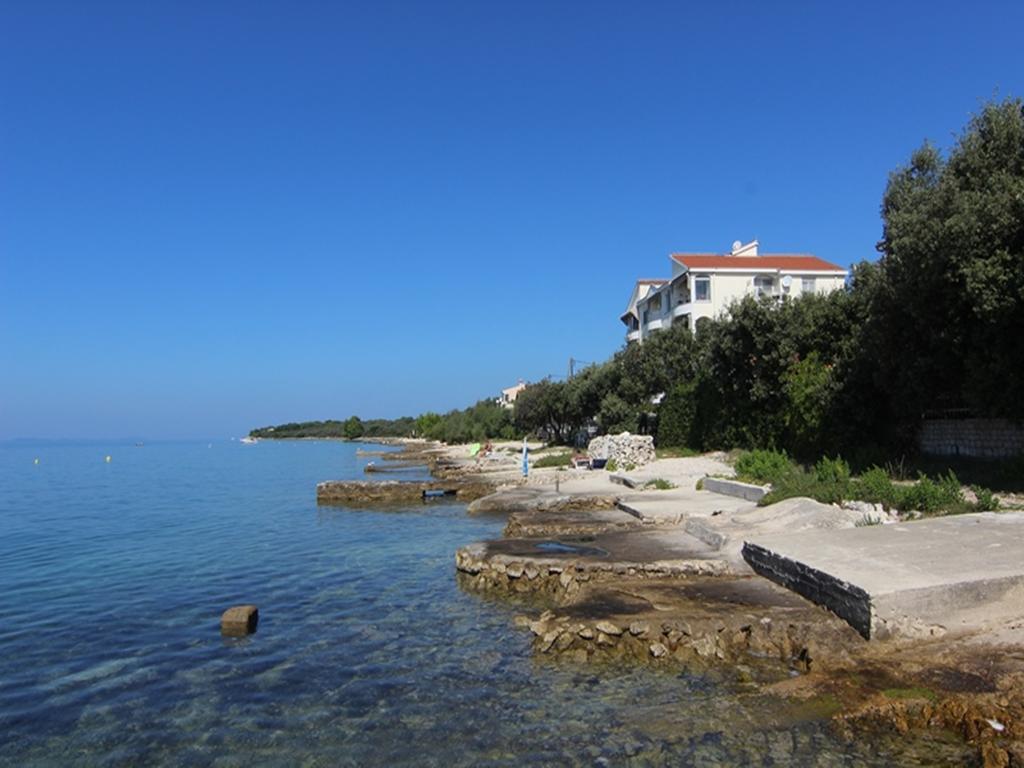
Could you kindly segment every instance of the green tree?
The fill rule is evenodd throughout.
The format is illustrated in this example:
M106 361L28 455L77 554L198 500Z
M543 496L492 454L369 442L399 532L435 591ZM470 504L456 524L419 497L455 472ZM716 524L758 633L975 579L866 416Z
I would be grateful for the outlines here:
M364 432L363 424L360 418L356 416L352 416L344 422L343 433L344 437L351 439L357 439L363 436Z
M885 347L876 350L887 390L892 394L894 410L912 423L929 409L969 406L980 414L1024 418L1024 323L1024 107L1018 98L987 104L969 123L946 159L929 143L914 153L908 164L891 175L883 201L884 234L879 246L886 285L873 320L884 329L877 335Z

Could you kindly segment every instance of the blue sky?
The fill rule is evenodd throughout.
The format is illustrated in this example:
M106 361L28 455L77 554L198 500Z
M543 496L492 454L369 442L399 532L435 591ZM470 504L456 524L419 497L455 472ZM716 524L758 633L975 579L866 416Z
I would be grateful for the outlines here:
M759 238L763 250L811 252L844 265L875 257L885 179L926 137L945 147L986 98L1024 95L1021 3L816 3L310 2L60 3L1 0L0 16L0 437L237 436L258 425L305 419L394 416L463 406L514 382L564 372L568 358L603 360L623 343L622 312L634 278L667 275L671 250L725 250L733 240Z

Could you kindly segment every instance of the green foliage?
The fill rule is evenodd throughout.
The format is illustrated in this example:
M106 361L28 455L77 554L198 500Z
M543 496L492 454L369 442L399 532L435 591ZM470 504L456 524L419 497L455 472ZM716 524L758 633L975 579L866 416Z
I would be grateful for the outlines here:
M976 497L976 501L975 506L978 511L996 511L1000 505L1000 500L995 496L991 490L980 486L972 486L972 490Z
M644 484L644 489L665 490L670 490L677 487L669 481L662 478L657 478L649 481Z
M797 466L774 482L770 493L763 497L759 504L766 505L794 497L807 497L828 504L839 504L850 497L850 483L835 477L821 477L815 472L808 472Z
M821 362L819 351L814 350L804 358L795 360L781 376L786 397L782 410L782 420L786 430L786 437L794 452L799 456L811 456L822 447L822 429L827 419L833 393L832 366Z
M656 441L658 448L674 447L679 448L696 445L700 440L697 431L697 380L686 380L676 384L668 393L662 402L658 411L658 419Z
M886 471L876 466L863 473L853 483L852 494L854 498L874 504L881 504L887 510L896 508L899 496L897 488Z
M943 511L956 511L964 505L964 498L960 484L952 470L946 475L941 477L936 481L922 474L916 483L898 488L897 507L901 512L916 511L928 514L933 514Z
M815 466L815 476L818 482L834 484L844 486L849 482L851 474L849 465L840 457L833 459L824 457L819 460Z
M352 416L344 422L343 429L344 437L351 440L357 439L363 436L364 432L364 427L362 421L356 416Z
M535 468L565 467L571 464L573 454L570 452L564 452L545 455L535 460L532 465Z
M738 477L742 480L761 484L778 482L785 476L793 473L794 465L785 453L771 450L756 449L744 453L736 460L735 469Z
M618 471L618 467L616 461L613 459L609 459L606 463L605 467L606 471L613 473Z

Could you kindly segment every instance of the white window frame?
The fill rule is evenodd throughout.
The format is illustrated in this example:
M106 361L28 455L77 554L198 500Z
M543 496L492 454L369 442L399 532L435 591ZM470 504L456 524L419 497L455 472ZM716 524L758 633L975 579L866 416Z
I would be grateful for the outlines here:
M753 278L754 295L758 297L765 296L773 296L775 292L776 281L774 276L770 275L758 275ZM766 282L769 284L766 288L764 284Z
M810 293L816 293L816 278L813 276L806 276L801 278L801 293L805 294Z
M693 283L693 300L696 302L707 303L711 302L711 277L708 275L700 275L698 276L694 276ZM705 298L700 298L700 292L698 287L701 282L706 282L707 286L707 294Z

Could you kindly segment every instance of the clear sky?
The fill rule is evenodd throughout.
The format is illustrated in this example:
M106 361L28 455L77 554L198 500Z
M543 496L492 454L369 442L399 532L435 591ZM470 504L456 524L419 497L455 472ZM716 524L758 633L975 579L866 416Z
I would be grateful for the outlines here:
M910 3L282 2L67 2L0 0L0 437L241 436L251 427L291 420L390 416L461 407L515 382L564 372L569 358L601 361L623 343L622 313L635 278L667 275L671 250L726 250L734 240L760 239L762 250L810 252L843 265L877 257L880 200L887 177L926 137L945 147L986 98L1024 95L1024 3Z

